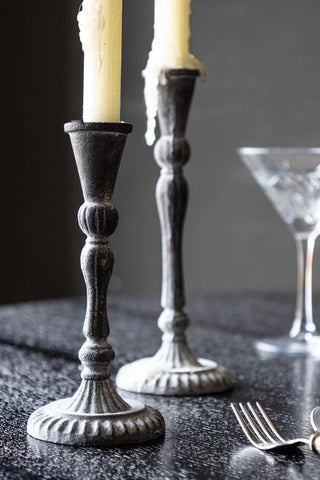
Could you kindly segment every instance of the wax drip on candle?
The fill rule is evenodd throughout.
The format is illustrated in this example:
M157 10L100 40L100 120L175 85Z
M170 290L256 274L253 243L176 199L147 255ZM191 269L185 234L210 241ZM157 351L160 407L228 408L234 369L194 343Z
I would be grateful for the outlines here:
M99 65L101 69L101 39L105 24L102 5L98 0L84 0L81 9L78 14L77 18L79 26L79 34L84 53L94 47L99 59Z
M122 0L83 0L82 9L78 15L78 20L80 32L80 38L84 55L83 109L83 122L120 122L121 88L121 56L122 34Z
M188 69L196 69L200 71L200 75L204 78L204 67L201 62L194 57L189 51L190 28L189 19L191 11L190 4L190 0L155 0L155 23L154 27L155 33L154 38L146 67L144 71L142 72L145 80L144 94L146 107L147 127L145 136L147 145L153 145L155 138L158 96L158 84L166 82L165 71L169 69L183 68ZM183 17L180 25L180 38L177 34L175 20L181 16L181 11ZM172 10L176 7L176 11Z

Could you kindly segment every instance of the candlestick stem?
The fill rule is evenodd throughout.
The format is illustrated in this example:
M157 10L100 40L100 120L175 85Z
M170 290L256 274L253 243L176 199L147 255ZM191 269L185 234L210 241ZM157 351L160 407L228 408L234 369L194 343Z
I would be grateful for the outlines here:
M163 311L158 320L158 326L163 333L161 347L153 357L140 359L120 369L116 381L120 388L139 392L166 395L184 395L220 392L230 389L233 385L233 380L230 374L215 362L203 359L196 359L190 350L184 333L190 321L184 310L185 301L182 260L182 241L183 225L186 212L188 196L188 186L183 174L183 168L190 156L190 147L185 135L186 126L196 80L199 75L199 70L177 69L165 71L165 82L160 82L158 88L158 117L161 135L154 149L155 159L161 170L156 189L156 198L161 228L162 250L162 287L161 304Z

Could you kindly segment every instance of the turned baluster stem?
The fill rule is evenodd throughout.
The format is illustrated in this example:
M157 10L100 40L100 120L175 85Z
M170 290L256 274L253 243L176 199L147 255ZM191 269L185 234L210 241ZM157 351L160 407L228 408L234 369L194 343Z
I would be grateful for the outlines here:
M108 237L99 234L99 229L104 223L103 233L106 233L105 223L108 213L112 212L114 218L111 224L109 219L107 232L114 231L118 222L117 212L111 203L105 204L84 203L79 212L79 223L81 228L88 236L81 254L81 266L87 289L87 308L83 330L86 340L79 352L79 357L84 367L81 375L83 379L94 380L102 380L110 376L108 365L114 357L114 352L107 340L110 331L107 313L107 288L113 270L114 256L108 242Z
M114 258L108 239L114 232L118 224L118 213L112 202L112 197L119 166L127 135L131 130L131 125L122 123L118 124L107 124L108 131L104 131L105 127L104 123L98 124L89 124L84 128L80 123L78 132L76 122L70 133L75 153L78 170L85 202L79 209L78 218L80 227L87 237L86 242L81 254L81 266L87 289L87 307L83 330L86 340L79 352L79 358L83 365L82 378L86 380L104 380L110 376L108 365L114 357L114 352L107 340L109 333L109 325L107 313L107 289L113 268Z
M196 79L199 74L196 70L169 70L165 72L166 82L158 84L158 116L161 135L155 146L154 153L155 159L161 170L156 189L156 198L161 228L162 250L162 284L161 305L164 310L158 321L159 328L164 332L164 340L170 339L174 341L184 340L184 332L188 326L189 320L183 309L185 302L182 253L182 243L183 227L188 201L188 186L183 174L183 168L190 156L190 147L185 135L188 116Z

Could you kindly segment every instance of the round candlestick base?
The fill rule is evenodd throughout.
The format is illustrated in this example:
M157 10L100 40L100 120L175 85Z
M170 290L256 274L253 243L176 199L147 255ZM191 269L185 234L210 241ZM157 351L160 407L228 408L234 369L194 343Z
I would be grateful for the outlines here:
M158 411L141 403L131 402L127 410L103 413L97 412L97 397L91 405L96 404L92 413L87 399L82 398L82 403L78 403L77 397L79 392L73 397L56 401L36 410L29 418L27 428L28 434L36 439L65 445L106 447L124 444L131 444L140 443L152 440L164 434L164 420ZM100 402L101 410L104 410L103 406Z
M227 391L234 386L234 382L233 378L227 370L219 365L215 362L210 360L199 358L196 365L190 364L177 368L173 368L171 364L159 363L157 356L140 359L124 366L119 371L116 380L117 386L123 390L127 390L139 393L161 395L174 395L178 396L189 395L197 395L215 393Z

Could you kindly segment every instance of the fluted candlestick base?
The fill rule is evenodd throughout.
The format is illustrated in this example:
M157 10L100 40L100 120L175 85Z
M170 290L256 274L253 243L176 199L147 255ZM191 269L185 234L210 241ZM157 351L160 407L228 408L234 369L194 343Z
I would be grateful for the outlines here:
M118 387L122 389L142 393L161 395L198 395L203 394L216 393L228 390L233 387L234 383L233 379L228 371L213 361L201 358L197 359L194 357L187 344L185 334L175 336L174 340L168 338L164 338L161 346L157 353L152 357L143 358L126 365L119 370L116 380Z
M96 446L105 447L114 445L138 443L154 439L164 432L164 422L160 413L154 409L139 403L130 402L131 405L126 404L115 391L112 381L108 379L100 382L87 382L83 381L78 390L73 397L55 401L36 410L29 418L27 428L28 434L40 440L61 444L83 446Z
M197 361L198 365L189 365L179 368L174 368L167 364L162 364L158 362L156 354L154 357L149 357L141 359L126 365L119 370L117 377L117 384L119 388L140 393L160 395L174 395L178 396L187 395L198 395L222 392L231 389L234 384L232 376L228 372L228 371L213 361L199 358Z

